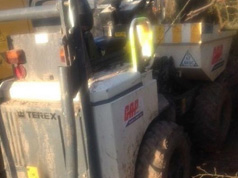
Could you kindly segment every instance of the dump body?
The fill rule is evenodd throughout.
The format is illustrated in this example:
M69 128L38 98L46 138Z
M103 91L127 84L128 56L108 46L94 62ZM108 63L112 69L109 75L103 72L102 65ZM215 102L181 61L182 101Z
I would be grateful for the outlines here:
M163 56L169 56L173 57L175 66L181 72L183 76L189 79L200 80L207 80L214 81L224 70L226 66L228 58L230 48L233 35L234 37L235 32L231 31L223 31L219 32L217 26L207 24L199 23L190 23L186 24L177 24L171 27L166 25L162 26L157 26L154 28L155 34L155 41L158 46L156 50L156 56L162 57Z

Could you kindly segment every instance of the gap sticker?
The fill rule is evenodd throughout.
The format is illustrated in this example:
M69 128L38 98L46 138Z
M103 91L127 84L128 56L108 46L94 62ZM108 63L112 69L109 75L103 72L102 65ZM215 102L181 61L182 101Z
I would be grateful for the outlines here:
M193 57L189 52L190 51L187 51L184 57L183 58L183 59L180 65L182 67L197 67L198 65Z
M223 45L219 45L219 46L214 47L213 52L211 64L211 71L214 71L219 68L223 66L225 63L224 59L222 58L223 50Z
M138 99L137 99L132 102L126 105L124 109L124 122L126 123L126 127L127 127L136 121L143 116L144 112L143 114L143 105L142 100Z

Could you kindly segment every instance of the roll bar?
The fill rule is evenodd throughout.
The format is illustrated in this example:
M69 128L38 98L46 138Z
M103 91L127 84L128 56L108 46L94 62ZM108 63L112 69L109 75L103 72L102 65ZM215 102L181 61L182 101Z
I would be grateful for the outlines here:
M0 11L0 21L12 21L16 20L33 19L38 19L45 18L56 17L60 15L58 4L60 2L58 2L54 5L40 6L24 8L20 8L8 10L4 10Z

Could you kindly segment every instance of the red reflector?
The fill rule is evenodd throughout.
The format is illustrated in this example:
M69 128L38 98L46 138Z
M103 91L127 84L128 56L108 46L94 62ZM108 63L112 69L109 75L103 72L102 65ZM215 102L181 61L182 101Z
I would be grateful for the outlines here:
M9 64L24 64L25 62L25 54L23 50L10 50L6 52L6 59Z
M24 79L25 78L27 73L26 70L23 65L19 65L14 68L15 74L18 79Z

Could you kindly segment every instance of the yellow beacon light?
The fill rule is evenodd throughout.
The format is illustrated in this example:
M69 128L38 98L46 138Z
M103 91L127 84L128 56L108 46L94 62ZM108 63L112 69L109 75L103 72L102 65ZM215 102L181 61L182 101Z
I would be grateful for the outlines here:
M140 72L144 71L147 66L151 63L153 51L153 37L152 28L148 19L143 17L139 18L137 18L132 21L130 27L129 34L131 50L131 54L133 69L134 72L140 71Z

